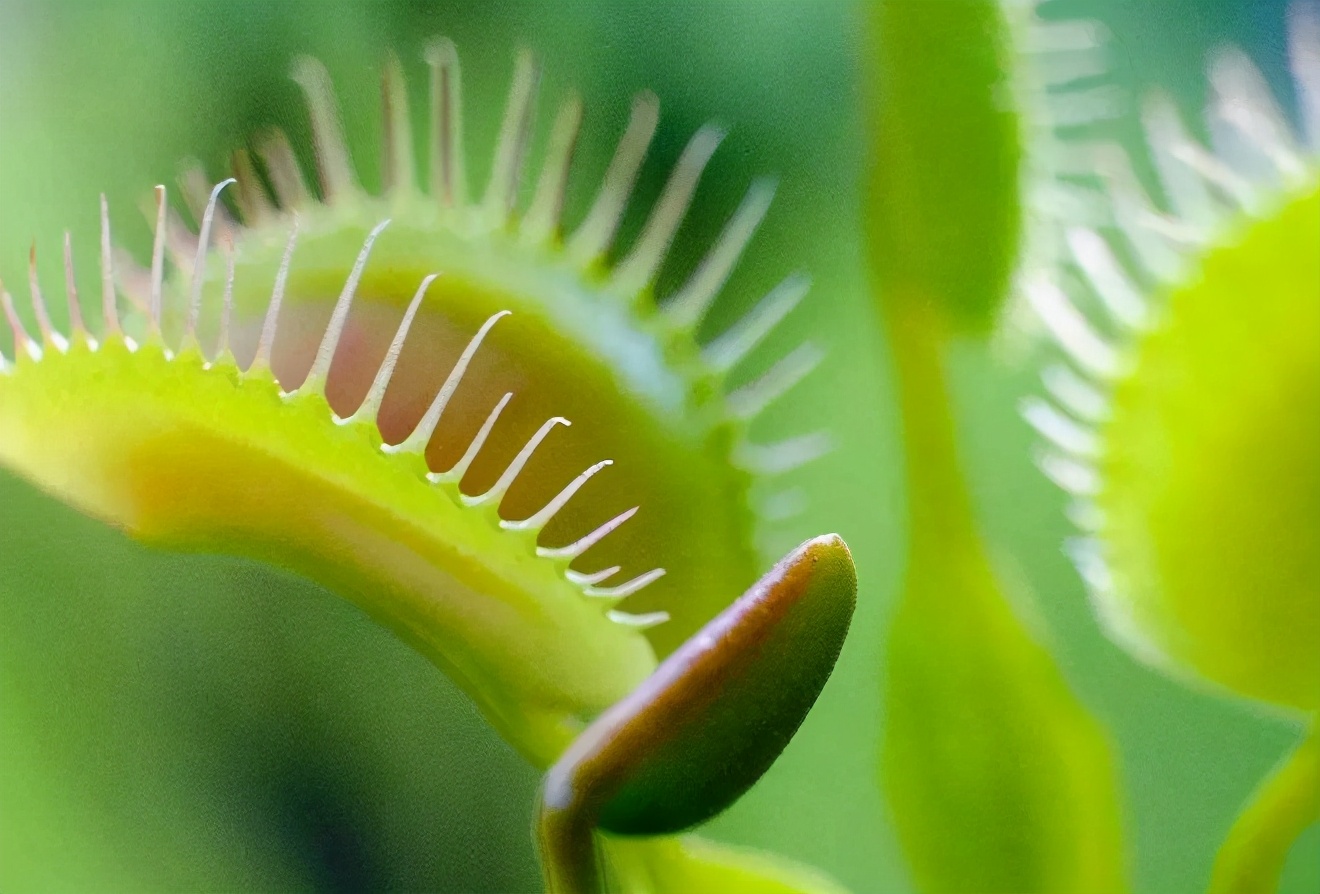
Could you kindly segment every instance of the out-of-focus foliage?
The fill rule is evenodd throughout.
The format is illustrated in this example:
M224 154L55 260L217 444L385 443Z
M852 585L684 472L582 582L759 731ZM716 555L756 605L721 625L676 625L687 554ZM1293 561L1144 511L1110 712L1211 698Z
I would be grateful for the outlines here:
M957 547L914 553L905 594L894 621L884 668L888 678L889 707L883 773L898 829L922 892L1089 892L1109 894L1127 889L1124 847L1119 827L1118 776L1104 731L1066 684L1053 658L1013 614L983 555Z

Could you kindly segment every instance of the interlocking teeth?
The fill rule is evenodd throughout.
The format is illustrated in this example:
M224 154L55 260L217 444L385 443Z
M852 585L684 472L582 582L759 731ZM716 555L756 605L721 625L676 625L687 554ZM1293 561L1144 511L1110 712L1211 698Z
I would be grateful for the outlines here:
M715 244L683 287L664 307L664 312L674 325L685 328L696 325L704 317L729 278L768 211L776 191L776 181L772 178L764 178L753 182L746 195L732 216Z
M606 611L606 617L619 625L642 631L656 627L669 621L670 617L669 613L661 611L641 614L635 614L614 610Z
M272 289L272 293L254 357L248 368L249 372L262 369L269 369L278 320L290 270L293 253L297 242L300 220L295 213L290 231Z
M632 250L615 268L610 287L619 294L632 295L651 285L679 227L684 219L705 167L725 135L723 130L711 125L705 125L693 136L682 153Z
M358 197L361 191L346 142L337 104L329 74L322 63L312 57L302 57L294 62L291 73L293 79L303 90L310 114L316 162L323 194L327 202Z
M773 289L750 311L718 337L705 346L702 351L704 361L718 372L726 372L732 369L762 342L776 326L796 308L810 288L810 278L802 274L792 274Z
M726 401L730 414L737 419L751 420L784 395L816 369L824 358L823 351L809 342L800 346L781 359L758 379L729 394Z
M465 233L506 230L509 238L564 253L598 285L629 301L649 297L724 131L710 124L697 130L685 147L632 245L610 271L603 260L613 252L621 222L656 131L659 101L648 91L635 97L627 125L581 225L559 246L567 186L583 117L582 101L571 94L558 110L530 207L516 220L534 122L539 69L529 53L518 56L486 188L479 205L469 204L463 145L461 70L453 43L439 39L424 52L431 73L427 167L424 175L414 157L407 86L398 58L388 57L382 69L383 162L384 206L399 215L413 206L406 200L425 189L442 209L441 220ZM299 213L328 206L368 207L348 148L329 73L317 60L301 58L290 71L308 103L319 190L311 190L286 135L274 130L254 142L256 159L243 150L232 154L234 178L209 188L198 165L184 168L178 183L198 228L196 236L169 205L163 185L155 190L155 232L149 269L113 256L106 202L102 196L102 335L133 346L121 329L118 291L142 309L150 336L162 341L167 316L174 327L173 304L166 313L165 257L189 279L179 350L196 347L206 366L233 360L236 242L244 227L290 226L246 375L269 378L300 226ZM755 181L723 227L721 234L677 293L662 303L651 333L662 339L699 325L741 261L771 205L777 184L768 178ZM799 303L809 287L806 277L793 275L774 288L750 313L701 350L708 369L721 377L746 358ZM551 430L569 421L555 416L540 427L488 491L475 497L462 494L461 482L483 448L513 394L503 395L457 463L446 472L426 472L431 483L453 485L449 493L465 504L495 509ZM387 220L368 234L333 309L302 384L284 395L324 394L372 247ZM816 366L822 354L805 344L773 364L759 379L729 395L724 407L731 419L748 420L789 390ZM417 424L402 442L382 450L423 456L468 368L491 329L508 311L489 316L467 345ZM375 425L423 300L436 275L421 282L359 407L338 425L369 421ZM741 445L734 460L755 472L775 476L828 451L828 439L818 433L772 445ZM219 334L210 362L198 344L207 262L214 251L225 258ZM498 520L506 531L540 533L608 460L587 468L538 511L523 520ZM665 574L657 568L614 587L600 587L608 575L566 569L570 579L600 599L623 599ZM21 354L58 344L34 277L32 293L41 345L27 337L7 296L4 303ZM636 506L568 545L536 551L566 566L632 517ZM66 274L72 332L85 335L66 246ZM665 612L639 615L608 612L618 623L644 628L667 619ZM233 182L241 223L220 203L220 193Z
M28 273L30 297L40 334L43 350L53 348L62 353L68 350L68 340L53 328L37 277L35 244L32 244L29 255L29 269Z
M614 517L583 537L563 547L551 548L538 546L536 552L538 556L549 559L570 561L580 556L638 513L640 507L635 506Z
M333 310L306 381L297 393L322 389L329 374L356 291L374 243L389 221L384 221L367 236ZM475 355L494 324L509 313L505 311L492 315L472 338L412 434L400 446L383 445L385 452L423 452ZM349 419L334 418L340 424L364 420L374 421L423 298L438 274L431 274L422 281L408 307L369 390L358 410ZM458 493L461 502L470 507L486 505L497 507L553 428L571 425L567 419L553 416L536 431L497 480L485 493L474 496ZM253 366L268 365L298 230L295 218L276 279ZM586 469L537 512L523 520L499 520L500 527L510 531L540 531L592 477L613 462L606 459ZM615 587L603 588L596 585L619 572L619 566L588 574L565 570L566 578L594 598L622 600L665 574L658 568ZM507 393L495 406L457 464L447 472L427 475L433 483L458 483L480 451L513 393ZM632 516L637 509L622 514L566 548L543 550L537 552L549 557L572 560ZM233 253L228 253L225 306L222 315L222 338L226 338L232 297ZM647 626L662 621L660 613L642 616L634 626ZM214 202L225 182L210 193ZM194 281L200 281L200 269L194 269Z
M577 586L584 587L599 584L621 571L621 566L615 565L590 574L582 573L569 569L564 572L566 579Z
M335 306L312 365L302 386L296 392L323 393L356 290L377 237L389 224L391 220L385 220L372 229L365 239Z
M461 500L467 506L474 507L488 504L497 507L517 477L523 470L536 450L552 430L559 426L569 427L571 423L563 417L552 417L537 430L519 452L497 481L485 492L477 496L462 495Z
M596 199L580 226L574 233L567 246L568 255L580 265L587 266L599 260L605 253L613 239L628 199L658 123L659 105L654 93L644 92L634 98L629 122L608 168Z
M63 247L63 257L65 280L65 287L72 339L86 344L95 349L96 344L89 334L83 316L76 284L70 234L66 229L64 234Z
M1038 433L1064 452L1081 458L1092 459L1100 454L1100 440L1093 431L1070 418L1049 402L1035 397L1028 397L1022 401L1020 409L1022 416Z
M1100 148L1096 161L1107 183L1113 224L1121 234L1130 263L1121 262L1109 238L1089 228L1072 228L1066 235L1074 266L1121 336L1148 329L1156 316L1145 297L1147 283L1178 283L1189 260L1214 242L1224 221L1240 211L1253 216L1274 200L1279 190L1316 182L1316 161L1305 153L1320 153L1320 16L1314 4L1294 3L1290 11L1289 52L1301 119L1310 148L1300 146L1260 71L1238 48L1221 51L1209 67L1211 99L1206 120L1216 148L1213 153L1191 136L1171 99L1157 91L1143 103L1142 120L1154 164L1171 212L1158 211L1137 180L1128 155L1113 145ZM1108 384L1125 372L1121 350L1098 333L1077 304L1054 282L1040 278L1025 285L1026 296L1080 374L1065 363L1048 366L1041 377L1054 402L1028 397L1020 407L1023 416L1053 449L1038 453L1037 463L1049 478L1076 498L1068 510L1074 525L1085 531L1100 531L1105 519L1090 499L1104 484L1093 462L1104 453L1099 428L1109 417ZM1095 540L1081 539L1073 559L1095 593L1113 586Z
M348 314L375 240L390 221L384 221L368 234L332 312L306 380L298 393L323 387L337 353ZM0 304L18 352L40 361L44 346L67 350L67 341L53 329L36 274L35 248L29 257L29 282L33 306L41 336L40 343L28 333L7 290L0 284ZM422 300L439 274L425 276L407 309L360 409L347 419L333 417L336 424L375 420ZM490 316L467 346L411 437L398 447L383 447L388 452L425 449L446 406L491 327L509 312L505 311ZM249 372L268 370L278 323L299 232L299 218L294 214ZM202 213L187 308L184 342L195 345L202 298L203 274L221 191L236 180L228 179L212 187ZM460 501L467 506L492 506L498 517L498 506L553 428L571 425L567 419L555 416L539 427L487 492L473 497L457 492ZM618 603L662 577L666 571L659 567L610 588L601 585L623 569L616 565L589 573L564 568L565 579L589 598ZM511 532L540 532L595 475L614 462L605 459L587 468L535 513L522 520L498 519L500 527ZM159 335L163 314L163 268L167 217L165 188L156 188L157 225L146 305L154 334ZM513 393L506 393L493 409L459 461L446 473L427 473L430 482L458 485L482 448ZM225 273L216 360L229 354L229 337L234 298L235 254L228 231L220 231ZM610 520L566 547L535 549L539 556L568 564L636 514L636 506ZM119 332L107 206L102 198L102 281L106 331ZM87 336L78 302L69 237L65 234L65 282L73 330L95 348L96 343ZM611 610L606 613L611 621L638 631L668 621L668 613L633 614ZM13 364L0 351L0 372L8 373Z
M505 394L491 411L462 457L450 470L442 473L431 472L427 477L434 483L460 483L485 443L502 412L514 395L510 392Z
M746 469L756 474L770 477L784 474L797 469L829 453L832 448L832 443L828 435L822 432L818 432L789 438L773 444L754 444L746 443L740 446L736 460Z
M185 344L196 343L197 330L201 309L205 263L210 243L211 231L216 214L218 198L223 189L236 182L232 177L215 185L209 194L201 219L197 250L192 269L192 278L189 301L184 333Z
M531 133L535 109L535 95L539 80L539 69L530 52L524 50L518 54L513 78L498 141L484 203L491 222L503 225L511 217L517 196Z
M544 527L582 487L598 472L604 468L613 464L613 460L603 460L588 468L567 485L538 512L524 520L519 521L501 520L500 525L507 530L516 531L538 531Z
M515 226L516 200L525 174L540 70L530 53L518 53L484 195L478 206L468 204L463 142L461 67L452 41L434 40L423 54L430 70L428 155L429 175L425 188L445 212L443 220L460 220L464 227L502 231L532 247L558 243L568 181L584 112L580 98L571 93L558 109L532 202ZM646 90L634 97L628 122L586 215L559 251L593 276L605 276L605 289L629 301L648 297L692 202L705 169L726 134L714 124L699 128L686 145L632 246L610 272L603 270L658 125L659 102ZM283 213L310 205L332 205L365 197L348 152L330 77L320 62L302 58L292 69L309 108L323 201L312 197L287 138L275 131L256 144L275 198ZM741 261L772 202L777 187L774 178L760 178L753 183L698 266L674 296L660 302L659 330L690 330L699 325ZM701 350L709 370L721 377L747 357L796 306L808 290L808 278L794 274L779 284L752 311ZM411 147L408 93L399 60L390 55L381 72L385 198L415 194L420 186ZM814 370L823 355L807 344L779 360L757 380L729 395L724 405L729 417L746 423ZM418 423L402 443L384 447L387 452L424 453L473 354L498 314L483 325ZM826 451L825 438L814 436L771 447L748 446L738 459L750 470L779 474ZM323 389L354 291L349 283L341 295L301 391ZM416 311L412 304L362 406L342 423L376 418L393 373L398 350ZM234 156L240 206L266 221L276 212L249 157ZM282 290L275 290L254 365L268 365ZM469 464L461 462L446 473L428 473L436 484L461 479ZM480 436L468 448L472 457L484 441Z
M473 357L489 332L498 321L511 314L508 310L498 312L487 319L469 342L443 385L412 433L400 445L384 445L382 449L389 453L411 452L416 453L424 452L449 402L460 383Z
M345 419L335 416L335 422L342 424L360 421L376 422L378 414L412 324L424 297L439 274L431 274L423 279L406 310L394 337L364 400L352 416Z
M607 587L588 586L583 588L584 595L593 598L617 600L622 600L634 594L664 576L666 572L664 568L656 568L617 586Z
M21 352L26 354L30 359L35 361L40 360L43 355L41 347L37 342L30 337L16 312L11 296L4 288L3 283L0 283L0 303L13 335L16 356Z

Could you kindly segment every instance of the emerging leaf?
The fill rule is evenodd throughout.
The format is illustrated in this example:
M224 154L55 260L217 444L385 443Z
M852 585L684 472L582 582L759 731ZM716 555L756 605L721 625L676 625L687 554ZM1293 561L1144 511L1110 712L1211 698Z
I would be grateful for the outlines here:
M590 833L595 828L623 835L665 835L687 830L726 809L765 773L802 723L831 673L849 626L856 600L856 577L850 554L839 537L827 535L803 544L665 661L643 685L596 720L549 771L543 784L541 834L552 883L558 871L591 876Z

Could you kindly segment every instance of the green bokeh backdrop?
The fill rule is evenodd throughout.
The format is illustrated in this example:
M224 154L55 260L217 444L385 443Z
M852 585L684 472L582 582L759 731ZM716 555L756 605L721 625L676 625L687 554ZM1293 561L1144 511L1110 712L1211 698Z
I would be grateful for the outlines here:
M91 293L97 192L107 191L122 240L141 251L149 235L134 209L152 183L171 182L181 157L197 155L212 169L255 128L279 122L305 147L306 123L286 71L293 53L325 59L341 91L351 140L362 157L375 154L376 65L385 46L396 47L420 85L422 42L440 32L455 38L464 59L472 182L480 183L515 47L529 45L545 60L544 98L575 84L589 102L583 171L600 172L636 88L654 88L666 112L640 194L653 198L687 136L708 117L731 125L661 289L689 269L754 174L778 172L781 191L763 232L721 308L726 320L797 264L814 274L813 296L775 341L786 348L808 334L831 350L826 366L764 420L765 434L797 432L809 421L830 429L838 449L797 477L813 498L793 535L838 530L854 549L862 585L854 633L817 709L773 772L709 832L717 838L771 848L824 868L860 892L909 890L875 780L874 763L884 712L877 673L903 542L898 453L884 342L869 306L859 227L858 10L844 2L527 3L105 2L0 0L0 275L21 295L29 242L37 238L47 290L57 292L59 234L71 226L85 290ZM7 890L535 890L539 884L529 834L535 777L433 668L343 602L304 582L239 560L154 554L0 474L0 888ZM985 526L1009 574L1029 585L1036 616L1074 685L1113 731L1122 763L1136 891L1148 894L1202 890L1217 844L1253 785L1299 736L1295 725L1184 689L1140 667L1100 635L1059 544L1068 532L1060 497L1030 465L1031 436L1014 409L1034 378L969 342L954 357L964 452ZM1282 2L1258 0L1060 1L1050 12L1098 15L1115 33L1115 78L1129 88L1163 83L1189 108L1202 102L1201 63L1208 46L1236 39L1282 84ZM1314 829L1295 851L1284 890L1320 891L1320 837ZM569 215L590 199L584 175ZM630 214L625 241L641 224Z

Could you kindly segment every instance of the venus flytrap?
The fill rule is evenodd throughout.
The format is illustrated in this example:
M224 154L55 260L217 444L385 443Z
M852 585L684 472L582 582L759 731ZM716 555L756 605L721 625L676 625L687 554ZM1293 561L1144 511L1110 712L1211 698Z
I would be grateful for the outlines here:
M613 241L658 119L655 97L641 95L592 207L570 237L560 235L582 105L571 96L557 114L530 207L517 210L533 132L537 67L528 54L519 57L484 197L468 199L457 53L444 40L430 46L428 188L419 186L402 67L391 58L382 75L384 188L374 196L358 184L325 68L305 59L293 71L309 102L319 178L315 198L282 134L267 134L234 158L233 178L212 188L196 168L184 172L183 193L200 227L194 234L157 188L152 263L144 268L114 249L108 210L102 199L99 321L85 319L67 253L68 338L54 324L34 269L29 284L32 332L7 290L0 293L13 347L0 361L0 462L72 504L152 545L253 556L301 572L357 603L451 675L503 735L537 766L549 767L579 735L601 747L634 727L613 728L611 718L660 716L684 737L654 727L611 778L652 792L623 826L591 813L575 823L577 847L594 852L594 824L645 838L613 844L612 884L620 890L672 890L729 879L790 890L824 890L828 884L767 861L659 839L719 812L759 777L800 723L837 657L856 593L850 558L838 538L809 543L718 618L714 617L755 580L764 523L756 502L822 446L818 435L769 446L748 440L749 421L811 370L815 349L799 350L741 389L728 387L729 376L806 293L805 280L791 276L743 320L703 345L694 332L736 266L771 200L768 182L755 183L704 260L675 295L656 301L654 281L721 131L703 127L688 145L635 243L612 262ZM736 779L690 792L679 823L650 775L678 764L717 780L728 762L752 756ZM596 891L603 882L578 873L555 890ZM763 716L766 690L798 694ZM240 212L235 217L221 199L227 188Z
M1036 22L1029 4L984 2L929 3L880 0L871 4L871 150L867 223L877 302L887 328L905 449L910 542L902 592L892 625L885 666L887 716L881 774L899 836L920 889L928 891L1112 892L1124 889L1124 861L1112 759L1103 730L1068 687L1051 655L1014 613L978 528L958 457L944 362L946 346L960 334L986 335L997 325L1020 269L1049 259L1062 203L1088 203L1068 181L1067 148L1032 117L1050 105L1093 104L1096 47L1086 24ZM1036 83L1021 73L1025 62L1036 62L1054 83ZM1023 38L1038 47L1038 59L1024 60Z
M1271 890L1295 835L1320 817L1315 722L1320 696L1320 308L1320 6L1299 1L1290 14L1290 54L1303 133L1296 139L1256 68L1238 49L1222 51L1210 66L1212 151L1191 138L1168 100L1156 94L1146 102L1142 115L1169 210L1159 210L1137 184L1125 156L1113 151L1103 159L1111 184L1114 225L1101 231L1078 228L1068 234L1073 263L1062 277L1031 282L1027 294L1064 352L1064 362L1045 368L1046 397L1027 401L1023 412L1045 439L1039 464L1073 499L1072 516L1082 532L1069 546L1101 620L1134 655L1195 685L1210 687L1298 713L1312 728L1310 737L1264 786L1222 849L1211 889L1218 892Z

